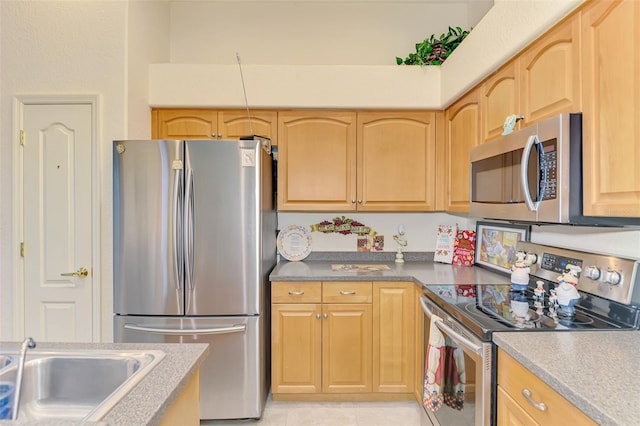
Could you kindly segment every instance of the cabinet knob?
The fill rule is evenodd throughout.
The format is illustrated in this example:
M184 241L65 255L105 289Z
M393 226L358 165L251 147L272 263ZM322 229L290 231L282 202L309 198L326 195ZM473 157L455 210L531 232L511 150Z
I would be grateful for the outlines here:
M321 318L321 316L318 312L318 314L316 314L316 318L319 319Z
M353 198L351 201L352 204L355 204L356 202L355 198L354 200Z
M362 200L358 200L358 204L362 204Z
M323 317L325 318L323 319L328 319L328 314L326 313L324 313Z

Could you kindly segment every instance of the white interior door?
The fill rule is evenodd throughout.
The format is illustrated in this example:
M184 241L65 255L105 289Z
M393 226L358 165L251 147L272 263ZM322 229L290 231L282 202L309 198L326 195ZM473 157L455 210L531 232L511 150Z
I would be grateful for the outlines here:
M93 340L93 320L92 209L92 165L93 129L92 106L88 104L29 104L23 106L22 122L23 136L22 198L23 202L24 327L26 336L32 336L36 341L89 342Z

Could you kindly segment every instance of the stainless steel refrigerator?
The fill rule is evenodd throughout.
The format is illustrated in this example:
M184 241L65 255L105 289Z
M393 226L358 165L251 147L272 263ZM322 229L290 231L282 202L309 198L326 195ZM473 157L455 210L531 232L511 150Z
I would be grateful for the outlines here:
M269 387L269 356L268 275L276 262L276 214L274 209L272 160L269 140L251 140L229 141L195 140L149 140L113 141L114 301L114 334L116 342L163 342L178 343L205 342L210 344L210 353L200 371L200 419L261 418Z

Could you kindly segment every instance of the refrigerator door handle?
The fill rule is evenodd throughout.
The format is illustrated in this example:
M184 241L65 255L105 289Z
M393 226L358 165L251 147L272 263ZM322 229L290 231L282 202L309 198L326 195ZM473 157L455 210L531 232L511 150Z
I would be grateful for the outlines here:
M174 167L173 192L172 209L174 217L172 229L172 246L176 285L176 289L180 291L180 283L182 283L183 272L184 256L182 244L179 244L182 240L183 219L181 206L183 202L182 175L182 170Z
M193 252L194 207L194 185L193 170L189 167L186 172L185 206L184 223L184 227L185 237L184 241L185 249L185 258L186 280L185 285L191 292L193 289L193 269L194 265Z
M161 328L140 326L135 324L125 324L124 328L128 330L147 333L167 335L201 335L233 333L242 332L246 332L246 324L238 324L226 326L208 328L192 329L183 329Z

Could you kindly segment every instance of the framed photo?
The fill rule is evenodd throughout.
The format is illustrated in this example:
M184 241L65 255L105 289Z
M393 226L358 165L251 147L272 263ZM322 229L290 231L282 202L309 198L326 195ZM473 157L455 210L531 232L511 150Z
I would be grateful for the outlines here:
M518 241L529 241L530 226L485 222L478 221L476 230L477 240L476 256L475 263L482 265L501 272L507 273L511 273L511 268L515 261L516 245Z

